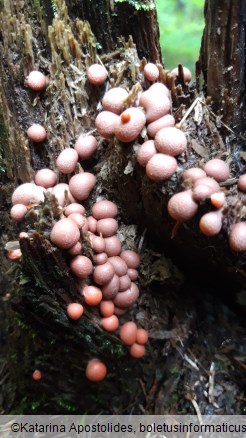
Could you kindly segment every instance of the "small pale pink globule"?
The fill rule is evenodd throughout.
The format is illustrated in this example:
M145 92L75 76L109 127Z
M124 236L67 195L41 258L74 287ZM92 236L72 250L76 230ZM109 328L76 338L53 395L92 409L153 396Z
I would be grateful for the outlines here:
M196 179L193 184L193 188L192 191L193 195L193 199L198 202L205 200L205 199L210 197L213 193L217 192L221 189L218 183L214 178L208 177L201 177L203 178Z
M82 246L81 242L78 241L75 245L68 249L68 253L73 256L80 255L82 250Z
M122 111L122 107L124 102L128 95L128 93L124 88L120 87L116 87L108 90L104 95L102 101L102 105L104 110L106 111L110 111L114 113L119 115Z
M26 83L29 88L35 91L41 91L45 89L47 85L47 79L45 75L41 72L36 70L34 70L30 72L27 78Z
M25 205L21 204L16 204L11 208L10 213L11 218L17 222L19 222L24 218L27 211L27 207Z
M137 270L135 269L130 268L127 270L127 274L131 280L131 281L135 281L138 277L139 274Z
M92 135L85 135L81 134L78 138L74 146L74 148L77 152L80 159L82 160L86 160L91 158L95 153L97 149L97 142L96 138Z
M216 192L211 195L210 200L212 205L217 208L222 208L225 204L226 200L225 195L225 193L221 191L222 192Z
M207 236L213 236L217 235L220 231L222 227L222 212L219 210L215 210L217 211L212 211L205 214L201 217L199 224L200 231Z
M116 232L118 228L118 222L113 218L105 218L97 221L97 232L100 236L100 234L104 237L109 237L113 236Z
M182 153L186 150L187 142L186 137L183 131L174 127L165 127L158 131L156 135L154 140L155 142L155 146L158 152L169 155L174 156L180 155Z
M204 166L204 170L208 176L212 177L218 182L222 182L228 179L230 171L229 165L224 161L220 159L212 159L207 162Z
M175 121L174 117L170 114L167 114L163 116L152 122L148 124L147 128L147 132L150 137L154 138L158 131L163 128L168 127L174 127L175 123Z
M115 272L118 276L122 276L126 274L128 269L128 267L125 261L122 257L118 256L113 256L108 258L108 261L113 265Z
M108 237L104 238L105 242L105 251L108 256L108 257L117 256L120 254L122 248L121 247L121 243L119 237L116 235L115 235Z
M197 167L193 167L188 169L183 172L182 177L183 181L189 180L193 183L197 180L203 177L206 177L206 172L202 169Z
M14 205L17 204L23 204L27 206L31 203L39 203L44 201L44 193L46 189L37 185L33 183L24 183L17 187L14 191L12 195L12 202Z
M70 319L75 320L79 320L83 314L84 310L83 306L79 303L69 303L67 307L67 315L68 315Z
M126 263L128 267L129 268L136 269L140 264L140 257L138 253L132 250L124 250L120 255L120 256Z
M82 172L73 176L72 177L69 182L69 188L71 192L71 193L78 201L84 200L88 198L90 193L94 187L96 183L96 178L94 174L87 172Z
M79 229L86 228L87 231L88 227L89 226L86 226L87 221L86 217L82 215L79 213L70 213L72 214L68 215L68 218L74 221L78 227Z
M157 82L149 87L149 89L143 92L140 97L140 105L145 109L146 113L146 122L150 123L155 121L167 114L168 114L171 108L171 103L169 97L169 91L167 87L161 83Z
M70 263L70 268L73 274L77 277L81 278L85 278L91 274L93 270L93 266L91 260L86 256L82 255L78 255L74 257Z
M97 221L93 216L89 216L87 220L88 220L88 228L90 232L95 233L97 228Z
M171 217L177 221L186 221L194 217L198 210L198 205L193 199L191 190L185 190L185 191L177 193L171 197L168 203L168 211Z
M56 162L56 166L61 173L68 174L72 173L75 169L78 161L78 154L76 150L72 148L66 148L61 152L57 158Z
M107 261L106 263L99 265L96 266L93 273L93 278L95 282L99 285L104 285L108 283L113 277L115 273L113 266Z
M135 140L140 134L146 122L146 118L142 108L130 107L122 113L118 121L115 126L115 136L121 141L125 143L131 142ZM128 116L129 121L125 122L124 115Z
M33 141L38 143L44 141L46 138L46 131L44 127L42 125L34 123L34 124L29 127L27 131L27 133L29 140Z
M211 187L205 184L199 184L194 187L192 192L193 194L193 198L196 202L200 202L205 200L205 199L209 198L214 191Z
M119 116L114 113L110 111L101 111L97 116L95 120L95 125L98 132L103 138L110 139L114 137L115 132L115 128L119 123Z
M147 343L148 339L148 333L145 329L141 328L137 330L136 342L139 344L143 344Z
M140 146L137 153L137 157L136 157L138 162L141 166L145 167L150 159L155 155L156 155L157 151L155 147L155 145L154 140L147 140Z
M71 248L73 246L77 243L80 237L80 232L75 222L67 218L63 218L58 221L53 227L51 231L50 238L50 239L54 244L60 248L65 249Z
M96 253L103 253L105 250L105 242L103 237L99 236L93 236L93 235L90 237L91 245L93 249Z
M237 252L239 252L246 251L246 222L239 222L234 225L233 225L231 230L229 234L229 245L231 249Z
M113 218L118 214L118 210L117 206L113 202L106 200L102 200L95 203L92 208L92 214L94 218L98 220L100 219L109 218Z
M176 172L177 166L177 162L175 158L169 155L160 153L157 153L149 160L146 166L146 173L149 178L154 181L163 181L168 179Z
M131 284L131 280L129 276L128 275L124 275L120 277L119 278L119 292L121 292L125 291L130 288Z
M37 369L33 372L32 377L34 381L38 381L42 379L42 374L40 370Z
M154 81L158 80L159 76L159 71L157 66L153 63L150 63L150 62L146 64L143 71L144 71L144 75L146 79L150 81Z
M103 84L106 80L108 76L108 73L106 69L103 65L99 64L93 64L87 69L87 73L88 81L92 84L98 86Z
M120 280L118 276L115 274L109 282L102 286L102 290L103 298L106 299L110 299L114 298L117 294L119 290L119 284Z
M246 174L242 174L239 178L237 183L238 187L241 191L246 191Z
M123 292L119 292L113 300L114 304L118 307L125 308L130 306L134 304L137 300L139 296L139 290L136 284L134 283L132 283L130 288Z
M16 261L20 259L22 255L22 253L20 249L19 248L15 248L17 249L9 250L7 253L8 260L9 259L13 261Z
M55 172L50 169L46 168L42 169L40 169L35 175L35 183L40 186L47 188L53 187L56 184L57 180L57 176Z
M114 304L112 300L102 300L100 303L99 307L101 315L105 317L108 317L113 315L114 313Z
M67 217L68 216L73 213L79 213L83 215L84 215L85 211L85 209L81 204L77 203L71 203L65 208L64 213Z
M107 262L108 258L107 254L104 252L94 255L94 260L96 264L97 265L101 265Z

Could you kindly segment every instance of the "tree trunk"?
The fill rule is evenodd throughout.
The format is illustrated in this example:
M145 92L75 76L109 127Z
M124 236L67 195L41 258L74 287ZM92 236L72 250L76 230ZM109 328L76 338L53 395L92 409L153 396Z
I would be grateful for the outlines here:
M193 271L200 273L204 263L208 264L208 270L219 273L234 282L238 259L228 248L223 235L210 242L198 233L197 220L180 228L172 242L170 238L174 224L167 214L166 207L169 197L181 189L179 175L166 183L158 184L148 181L144 170L136 164L135 149L130 145L124 145L114 140L100 141L97 156L84 165L84 169L97 175L97 186L85 205L88 216L92 205L100 195L117 203L120 211L120 234L124 247L141 248L141 298L126 317L149 330L151 345L144 360L129 359L128 350L115 335L108 334L101 329L99 312L87 308L80 322L69 321L66 315L66 307L69 302L81 299L69 270L66 257L45 238L53 219L58 217L57 207L49 196L38 209L38 216L28 213L25 225L31 233L31 239L21 239L22 261L11 265L2 251L0 260L3 273L2 289L12 296L4 296L4 309L8 323L5 335L7 366L2 368L5 379L3 411L18 413L97 413L150 413L163 414L174 410L178 413L193 412L193 402L195 395L194 374L185 368L187 354L194 360L199 353L204 385L199 399L202 412L207 412L208 400L204 394L208 379L204 369L208 369L218 352L228 360L228 374L234 379L230 367L234 358L221 351L223 339L232 337L235 354L239 349L242 335L233 336L230 327L235 314L225 311L219 300L208 295L211 284L203 279L202 287ZM1 5L0 87L1 145L1 203L2 245L14 240L23 227L8 221L13 189L20 183L32 181L35 171L44 167L55 168L56 156L66 147L73 146L78 134L93 131L99 103L105 91L104 86L96 88L87 83L86 68L92 63L99 60L104 63L110 73L110 85L123 85L130 90L140 80L146 59L156 63L161 61L158 26L153 2L70 0L17 2L10 0ZM180 169L188 168L210 157L214 151L225 146L222 137L208 106L204 104L200 125L189 116L184 126L189 133L189 156L180 159ZM181 73L180 84L176 88L174 82L160 66L161 80L170 86L178 122L188 105L192 103L196 90L185 85ZM99 357L108 365L109 377L97 387L84 379L85 365L91 357ZM24 78L34 69L40 70L50 77L46 92L38 94L27 89ZM33 122L45 124L48 139L39 145L27 140L26 130ZM210 34L205 31L203 43L202 61L209 92L213 98L206 47L209 47ZM206 339L208 324L214 337L209 355L205 347L200 353L200 339ZM40 382L30 382L32 373L36 368L41 369L44 376ZM185 278L166 254L178 263L187 274ZM240 401L235 401L232 411L240 413ZM241 290L244 273L242 268L237 288ZM215 281L214 287L216 294L225 292ZM240 395L240 384L235 384L235 394ZM217 321L219 311L223 320L218 328ZM226 392L222 376L217 379ZM204 135L202 147L196 145ZM182 381L188 382L188 390L182 385ZM221 403L220 413L227 412ZM225 220L225 233L230 224ZM64 175L60 182L68 182Z
M228 0L221 1L211 0L206 0L205 5L205 20L206 24L204 32L201 50L201 55L203 70L207 88L207 94L212 97L214 108L217 114L222 116L224 121L237 135L241 133L245 130L245 39L246 13L246 6L244 1Z

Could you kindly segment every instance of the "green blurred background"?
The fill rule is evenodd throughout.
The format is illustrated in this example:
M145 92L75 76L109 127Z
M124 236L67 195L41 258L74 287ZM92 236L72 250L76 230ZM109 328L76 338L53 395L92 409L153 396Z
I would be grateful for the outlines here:
M195 63L198 58L204 24L204 17L203 13L204 9L204 0L156 0L156 4L158 13L158 18L160 29L160 39L165 67L167 70L176 67L179 63L191 69L193 76L194 74Z

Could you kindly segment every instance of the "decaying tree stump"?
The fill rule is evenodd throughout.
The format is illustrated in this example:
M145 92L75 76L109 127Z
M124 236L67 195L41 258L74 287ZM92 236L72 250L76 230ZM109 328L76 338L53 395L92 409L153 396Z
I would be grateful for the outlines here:
M121 225L119 233L124 246L135 249L139 246L142 260L140 281L141 297L128 316L150 331L150 347L145 359L140 361L129 359L128 351L115 335L108 335L100 328L98 311L87 309L85 316L78 322L69 321L66 315L66 304L79 296L63 254L47 240L38 224L30 217L27 225L33 232L32 239L21 240L22 261L10 267L3 251L0 258L3 274L2 289L11 293L11 298L2 296L8 323L5 335L7 362L3 364L2 373L6 379L4 390L3 412L27 413L97 413L166 413L174 409L178 413L194 412L192 402L197 395L202 412L230 413L221 396L215 402L204 395L208 377L204 369L209 369L217 354L228 359L225 368L231 377L234 372L238 379L232 384L236 399L230 412L241 413L241 373L235 368L235 357L242 339L240 323L229 329L235 314L225 311L219 299L206 296L212 283L200 275L216 272L217 278L213 284L215 294L224 293L222 277L235 287L234 293L241 292L244 285L244 261L228 248L227 233L236 216L245 203L245 195L238 195L234 178L241 170L240 153L234 152L243 124L243 116L229 104L223 105L223 122L215 116L220 107L211 77L210 53L215 51L210 40L210 12L219 7L216 2L206 1L207 24L204 35L201 62L209 94L217 106L212 109L202 92L185 84L181 73L177 87L159 63L161 81L170 86L177 123L200 92L201 101L197 101L198 118L192 113L181 126L187 133L189 144L187 154L179 159L179 172L166 183L155 183L148 180L143 169L136 164L136 144L123 145L117 140L101 140L96 157L87 162L83 168L97 175L97 187L85 205L88 215L93 202L100 196L107 197L119 205ZM22 227L13 225L9 220L12 191L19 183L31 181L36 171L43 167L54 168L57 155L65 148L73 145L79 133L93 131L95 118L105 89L92 87L86 80L86 67L100 58L109 71L111 84L123 85L129 90L143 78L142 72L146 59L160 63L161 59L155 4L151 1L45 1L43 5L37 0L24 2L5 1L1 8L0 83L1 151L1 202L2 246L15 239ZM182 189L181 174L184 169L198 165L217 155L230 159L232 177L228 184L228 208L222 233L216 238L209 239L198 232L198 217L179 228L175 236L171 239L174 223L166 212L169 197ZM88 359L95 356L103 359L109 368L108 378L98 386L85 380L84 369ZM25 87L25 78L32 69L39 69L49 76L49 84L45 92L37 95ZM40 147L27 140L26 131L33 121L45 124L48 139ZM225 62L215 65L222 96L228 84L228 78L220 72L227 62L234 62L234 57L225 58ZM234 92L228 94L228 101L242 102L242 92L237 93L236 74L229 73ZM215 337L208 352L206 347L200 351L200 345L207 340L207 324ZM39 383L30 381L34 368L42 368L43 378ZM194 379L203 375L200 392L196 394ZM222 342L225 337L232 338L227 351L223 350ZM47 204L40 207L43 212L53 209L46 199ZM218 375L223 394L226 389L222 376ZM232 1L231 7L236 17L239 11ZM49 227L49 215L44 214L46 223L42 225ZM200 215L210 207L206 204L201 207ZM223 34L229 30L221 25L221 42ZM193 367L193 373L185 368L185 363ZM233 65L237 71L238 57ZM220 5L226 17L228 11ZM216 324L220 313L221 325ZM239 38L242 50L245 43ZM173 261L180 267L183 273L174 265Z

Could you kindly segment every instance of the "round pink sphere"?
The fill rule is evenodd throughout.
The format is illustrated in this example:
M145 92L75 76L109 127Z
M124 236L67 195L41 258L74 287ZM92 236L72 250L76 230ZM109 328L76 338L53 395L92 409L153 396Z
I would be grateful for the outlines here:
M93 269L93 266L91 261L88 257L81 255L76 255L72 260L70 264L71 271L78 277L81 278L85 278L92 273Z
M110 139L114 137L115 128L116 126L119 122L119 116L114 113L110 111L101 111L97 116L95 120L95 125L98 132L103 138Z
M156 81L159 77L159 71L157 66L153 63L147 63L144 68L144 75L147 80L152 81Z
M171 217L177 221L186 221L194 217L198 210L198 205L193 199L191 190L187 190L176 194L171 197L168 203L168 211Z
M65 148L59 155L56 161L56 166L61 173L68 174L72 173L75 169L78 161L78 154L76 150L72 148Z
M167 114L159 118L151 123L148 124L147 128L147 132L150 137L154 138L158 131L166 127L174 127L175 123L175 121L174 117L170 114Z
M87 199L90 193L94 187L96 183L96 177L92 173L86 172L82 172L72 177L69 182L69 188L71 192L72 195L79 201Z
M177 166L177 162L175 158L169 155L164 154L160 153L157 153L149 160L146 166L146 173L149 178L154 181L163 181L168 179L176 172Z
M63 218L65 219L61 219L57 222L56 223L52 229L50 236L50 240L58 247L63 249L67 249L73 247L78 241L80 237L80 232L75 222L67 218Z
M96 138L92 135L84 136L82 133L78 138L75 144L74 148L77 152L80 159L82 160L86 160L91 158L95 153L97 149L97 142Z
M218 182L222 182L228 179L230 171L229 166L226 162L220 159L212 159L207 162L204 166L204 170L208 176L212 177Z
M146 166L148 162L157 152L155 147L154 140L146 140L139 148L137 154L137 160L140 165L144 167Z
M246 191L246 174L244 174L240 176L237 183L238 184L238 188L243 191Z
M46 138L46 131L44 127L42 125L38 124L35 123L28 128L27 133L29 140L33 141L38 143L44 141Z
M98 220L100 219L109 218L113 218L118 214L118 210L117 206L113 202L106 200L102 200L95 203L92 208L92 214L94 218Z
M14 191L12 197L12 203L15 204L23 204L27 206L32 202L37 203L43 202L44 200L44 196L45 188L35 185L37 184L31 183L24 183L17 187Z
M88 81L92 84L98 86L103 84L106 80L108 76L108 73L106 69L103 65L99 64L93 64L88 68L87 73Z
M179 155L185 151L187 145L187 141L184 132L174 127L166 127L158 131L155 137L155 145L157 150L161 153L170 155L175 156Z
M113 112L114 113L119 115L122 111L122 107L124 102L128 95L128 93L124 88L118 87L114 87L116 88L112 88L106 92L102 100L102 105L104 110Z
M35 91L42 91L45 87L46 89L47 82L46 77L42 72L33 70L35 71L33 71L30 72L27 78L27 86L31 89Z
M233 226L229 235L229 245L231 249L237 252L239 252L246 251L246 222L239 222L234 225Z
M121 141L127 143L132 141L136 139L140 134L146 122L146 118L144 112L139 108L131 107L124 111L119 118L117 123L115 127L115 136ZM129 119L127 122L125 121L126 117Z
M47 188L53 187L56 184L57 180L57 176L55 172L50 169L46 168L39 170L35 175L35 183L40 186Z
M11 208L10 213L11 218L17 222L21 221L24 218L27 211L27 207L25 205L21 204L16 204Z

